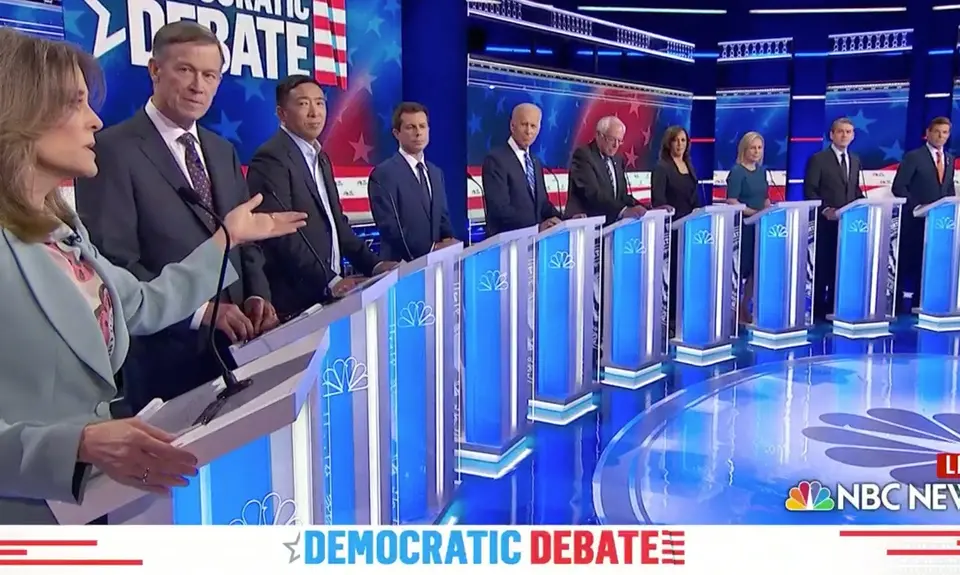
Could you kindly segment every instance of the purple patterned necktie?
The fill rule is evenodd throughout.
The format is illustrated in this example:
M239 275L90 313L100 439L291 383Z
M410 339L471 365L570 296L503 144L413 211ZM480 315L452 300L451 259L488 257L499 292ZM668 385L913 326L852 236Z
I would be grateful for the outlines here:
M187 171L193 187L199 197L202 204L209 209L213 211L213 203L211 183L199 155L196 144L196 138L189 132L180 136L177 141L186 148L185 156Z

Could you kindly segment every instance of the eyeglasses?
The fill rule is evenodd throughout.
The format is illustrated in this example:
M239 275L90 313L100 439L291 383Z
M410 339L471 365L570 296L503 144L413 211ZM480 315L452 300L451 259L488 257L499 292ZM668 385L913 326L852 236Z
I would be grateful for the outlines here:
M614 144L619 145L623 143L623 138L617 138L604 134L601 133L601 136L607 141L612 144Z

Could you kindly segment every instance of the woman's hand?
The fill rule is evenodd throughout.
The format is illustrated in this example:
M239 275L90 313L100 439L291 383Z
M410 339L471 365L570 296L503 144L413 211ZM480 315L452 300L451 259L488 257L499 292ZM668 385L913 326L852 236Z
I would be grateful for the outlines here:
M80 462L92 464L117 482L158 494L169 493L170 488L188 485L185 477L197 475L197 460L191 453L171 445L175 437L134 417L91 424L85 427L82 432L78 456Z
M262 195L258 194L248 201L238 206L228 213L224 219L231 241L234 246L282 236L295 232L299 228L306 225L307 214L298 212L256 213L254 211L263 201Z

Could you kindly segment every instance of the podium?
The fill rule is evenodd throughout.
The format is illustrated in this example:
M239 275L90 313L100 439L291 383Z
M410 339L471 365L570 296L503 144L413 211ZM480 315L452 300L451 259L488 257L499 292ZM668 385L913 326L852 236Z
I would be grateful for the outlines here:
M888 336L890 320L895 316L895 308L898 260L900 217L905 198L861 198L837 210L838 222L838 245L833 315L827 317L832 321L835 333L849 338Z
M595 409L593 397L598 367L594 353L593 334L595 283L598 279L599 261L596 252L604 217L570 219L540 233L533 239L535 300L533 340L534 344L534 377L533 396L529 402L528 418L533 421L564 425Z
M433 522L451 501L454 488L454 415L456 408L454 393L457 376L457 338L459 334L458 314L454 304L460 254L464 245L457 243L403 264L398 269L398 279L389 296L388 375L392 411L391 436L395 481L395 523L403 524Z
M603 229L603 280L601 348L602 384L631 389L638 389L664 377L663 362L668 355L669 319L671 216L667 210L648 210L641 219L625 218Z
M109 512L110 523L128 524L279 525L308 524L389 524L397 521L396 485L402 485L392 464L388 353L387 300L398 276L394 270L333 305L303 315L245 345L232 349L245 363L235 374L240 378L252 378L253 385L227 400L220 414L204 427L190 425L216 395L218 382L205 385L170 401L147 421L175 433L183 433L176 442L196 455L202 467L187 487L175 489L171 497L158 497L99 476L90 480L81 505L51 503L55 515L60 523L83 524Z
M701 208L672 223L672 229L678 231L677 267L676 336L673 342L678 362L701 366L712 365L732 358L732 340L738 336L738 315L740 280L739 267L741 220L743 205L715 204Z
M817 231L817 213L821 200L780 202L745 219L744 224L755 227L753 303L753 325L749 326L751 344L771 349L780 349L807 344L807 334L813 323L813 286Z
M950 195L931 204L917 207L914 211L914 217L924 218L925 238L923 249L923 258L919 307L915 310L918 315L918 327L932 331L951 331L960 330L960 228L957 224L960 220L960 198Z
M535 291L532 254L533 242L539 228L535 226L501 233L461 251L459 283L453 294L463 299L454 303L454 309L461 312L460 362L459 409L455 414L457 470L462 473L494 478L502 477L531 453L531 443L526 434L528 407L534 383L534 365L532 317Z

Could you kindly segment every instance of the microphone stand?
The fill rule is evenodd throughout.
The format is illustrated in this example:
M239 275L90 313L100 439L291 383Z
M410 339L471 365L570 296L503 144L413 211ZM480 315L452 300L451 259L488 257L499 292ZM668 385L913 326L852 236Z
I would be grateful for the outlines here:
M225 236L225 248L219 272L218 288L213 300L213 306L208 335L208 342L220 367L222 378L226 386L218 395L215 401L208 405L193 424L196 425L205 425L209 423L216 417L226 404L227 400L252 385L252 379L238 380L221 355L216 342L216 324L219 314L230 250L232 249L232 238L221 217L202 203L195 191L189 188L183 187L177 190L179 195L189 204L197 207L209 215L223 231Z

